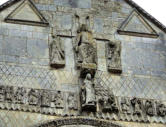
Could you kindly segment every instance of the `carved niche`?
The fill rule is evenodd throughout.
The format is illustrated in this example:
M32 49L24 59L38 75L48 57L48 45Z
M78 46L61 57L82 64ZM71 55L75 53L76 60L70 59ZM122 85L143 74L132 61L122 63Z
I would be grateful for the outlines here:
M76 64L78 68L85 69L94 69L95 71L96 67L97 61L96 62L97 54L97 48L96 43L93 37L93 36L91 29L90 31L87 25L86 24L82 24L80 28L78 29L77 34L76 40L74 45L74 49L76 56Z
M121 57L121 42L119 41L109 41L106 48L107 50L106 49L107 59L107 67L109 72L114 73L120 73L122 72Z
M56 36L52 35L52 41L50 45L50 66L56 68L60 68L65 66L65 57L64 44L60 37L58 36Z
M96 111L96 103L95 90L94 85L95 87L94 80L93 81L92 77L90 73L87 73L87 74L84 80L83 79L83 84L81 86L81 100L82 110L89 111Z

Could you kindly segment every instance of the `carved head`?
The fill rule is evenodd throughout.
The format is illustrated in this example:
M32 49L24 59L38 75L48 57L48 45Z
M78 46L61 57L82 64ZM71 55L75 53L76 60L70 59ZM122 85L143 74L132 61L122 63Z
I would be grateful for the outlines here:
M92 78L91 74L89 72L86 76L86 79L91 80Z
M82 32L90 32L91 33L91 31L89 29L88 25L84 24L82 24L80 28L79 28L77 32L79 33Z

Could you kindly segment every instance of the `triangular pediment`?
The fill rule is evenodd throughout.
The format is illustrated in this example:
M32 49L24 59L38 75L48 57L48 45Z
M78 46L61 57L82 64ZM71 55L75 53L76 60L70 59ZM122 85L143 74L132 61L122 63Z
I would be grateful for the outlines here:
M144 17L135 10L134 10L122 24L119 29L118 32L119 34L126 35L134 36L149 37L158 37L157 33L156 32L152 27L144 18Z
M46 26L48 25L48 22L47 21L42 15L31 1L32 0L25 0L13 11L11 11L13 12L9 14L5 19L6 22L15 23L24 24L31 25Z

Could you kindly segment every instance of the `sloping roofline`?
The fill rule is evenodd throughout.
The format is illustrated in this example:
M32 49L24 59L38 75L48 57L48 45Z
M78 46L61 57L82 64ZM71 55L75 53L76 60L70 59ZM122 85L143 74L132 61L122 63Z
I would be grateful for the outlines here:
M144 16L158 27L163 31L166 33L166 27L160 22L155 18L147 12L141 7L132 0L124 0L124 1L134 8L141 14ZM8 0L8 1L1 5L0 6L0 12L16 3L22 0Z

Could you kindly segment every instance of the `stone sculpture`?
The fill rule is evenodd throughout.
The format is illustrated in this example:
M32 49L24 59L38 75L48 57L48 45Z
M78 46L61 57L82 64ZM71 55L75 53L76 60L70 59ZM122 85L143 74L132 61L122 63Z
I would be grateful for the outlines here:
M6 89L6 100L10 102L13 100L14 91L13 86L7 86Z
M90 73L89 72L86 76L86 77L83 82L83 86L82 84L81 88L82 86L81 91L82 106L82 108L84 108L86 110L91 109L95 110L96 108L96 103L95 92L93 80Z
M56 93L53 93L52 97L52 101L54 106L52 106L58 108L63 109L64 107L64 101L62 93L63 94L61 91L57 91Z
M127 114L131 114L130 105L131 105L128 99L126 98L121 98L121 107L122 113Z
M133 98L131 101L133 108L133 114L136 115L142 115L142 107L140 106L142 106L141 102L142 101L137 98Z
M5 87L4 86L0 86L0 102L3 102L5 99Z
M52 38L52 42L50 46L50 63L51 67L60 68L65 66L65 56L64 45L60 38L61 37L55 36L53 34Z
M24 104L24 101L26 92L25 88L23 88L19 87L16 91L14 97L15 98L15 102L18 103Z
M116 42L110 41L108 42L107 51L107 61L108 71L112 72L113 73L120 73L122 72L121 61L121 42L119 41L114 41Z
M153 116L155 111L154 110L154 106L152 101L148 100L145 102L145 106L146 114L150 116Z
M51 100L50 95L50 93L48 92L44 91L42 92L41 101L41 106L46 107L50 107Z
M105 98L102 104L103 109L101 110L104 112L118 112L118 107L114 96L112 95L108 96L110 97Z
M162 117L166 116L166 107L163 103L159 102L157 104L157 114Z
M77 110L78 108L78 101L76 95L74 93L70 93L68 97L68 108L72 110Z
M82 25L78 31L78 34L76 38L76 42L74 48L76 55L76 59L77 67L92 69L96 69L96 44L93 38L92 33L89 29L87 25L83 24Z
M39 101L39 97L40 95L39 91L32 89L31 89L28 94L28 101L30 105L38 105Z

